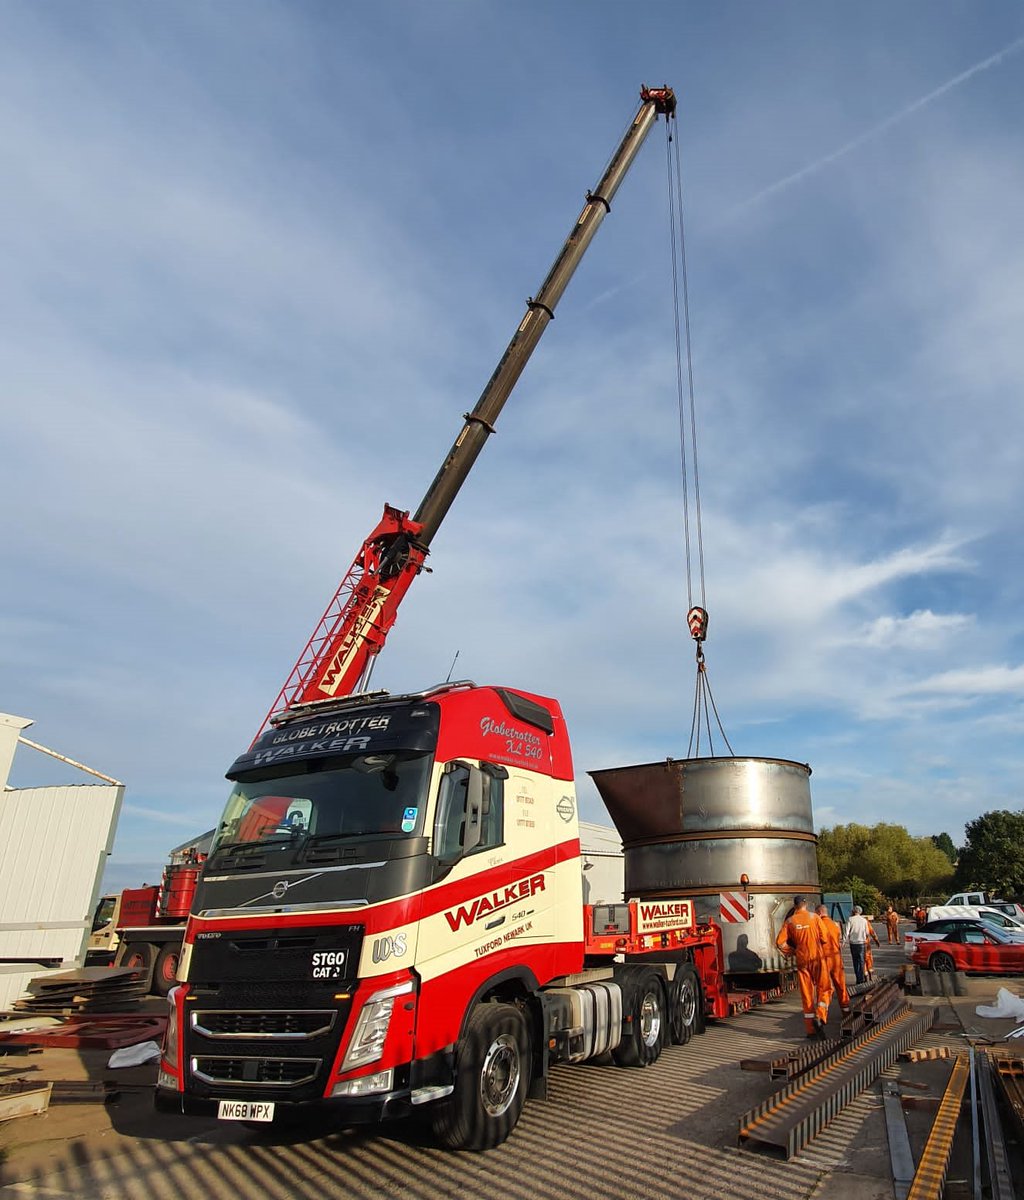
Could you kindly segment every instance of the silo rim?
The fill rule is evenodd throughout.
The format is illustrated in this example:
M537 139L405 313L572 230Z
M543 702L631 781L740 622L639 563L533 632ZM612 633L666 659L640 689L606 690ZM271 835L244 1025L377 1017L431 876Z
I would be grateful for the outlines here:
M710 756L676 759L669 756L649 763L632 764L589 771L586 773L593 778L599 775L636 769L643 767L676 766L723 763L749 763L772 764L795 768L806 771L808 777L813 773L810 764L782 758L750 756Z

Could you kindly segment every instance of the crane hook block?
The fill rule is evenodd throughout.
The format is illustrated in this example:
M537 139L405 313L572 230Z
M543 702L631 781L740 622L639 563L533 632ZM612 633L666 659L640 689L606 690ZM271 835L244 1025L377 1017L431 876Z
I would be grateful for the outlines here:
M709 619L708 613L704 608L696 606L690 609L687 615L687 623L690 631L691 637L699 643L706 639Z

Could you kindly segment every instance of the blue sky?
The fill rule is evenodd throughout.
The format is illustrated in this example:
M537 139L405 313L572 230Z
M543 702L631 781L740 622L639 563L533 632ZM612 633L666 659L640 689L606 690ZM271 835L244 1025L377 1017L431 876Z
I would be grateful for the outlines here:
M226 791L222 772L249 740L384 501L414 510L635 109L640 83L674 85L679 109L711 638L706 650L714 692L735 753L809 761L818 824L887 820L961 840L965 821L990 808L1021 807L1024 290L1024 11L1015 3L818 4L274 3L46 5L4 5L0 46L0 345L4 598L0 614L0 708L35 720L29 735L128 783L109 883L152 880L167 849L214 823ZM695 665L687 631L663 130L643 150L432 550L433 573L413 585L373 683L410 691L455 674L558 696L571 724L584 817L604 819L585 770L686 754ZM62 770L22 749L11 782L63 781Z

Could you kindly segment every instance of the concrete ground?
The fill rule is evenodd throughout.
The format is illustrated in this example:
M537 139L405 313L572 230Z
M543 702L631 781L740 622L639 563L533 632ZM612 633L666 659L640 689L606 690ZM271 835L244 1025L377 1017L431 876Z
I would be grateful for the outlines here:
M436 1149L421 1126L396 1124L374 1130L251 1131L238 1125L155 1114L151 1102L152 1067L113 1071L104 1066L108 1053L59 1050L0 1058L0 1078L119 1079L123 1090L119 1102L54 1105L44 1114L0 1125L0 1192L5 1197L176 1200L201 1188L203 1196L317 1200L339 1192L354 1200L387 1197L474 1200L567 1200L578 1196L596 1200L893 1200L887 1136L878 1082L855 1099L795 1158L786 1163L736 1146L738 1117L776 1088L766 1074L740 1071L739 1059L766 1055L805 1041L795 996L712 1026L702 1038L666 1051L659 1062L647 1070L620 1070L610 1065L561 1066L553 1071L550 1100L528 1104L519 1126L507 1144L487 1154L451 1154ZM991 1003L1003 983L1019 992L1021 980L971 979L967 997L912 998L915 1005L938 1009L939 1025L920 1044L962 1047L970 1039L999 1038L1015 1023L983 1020L973 1013L977 1003ZM948 1061L893 1065L884 1077L903 1081L906 1096L941 1097L950 1068ZM934 1110L910 1110L907 1122L915 1157L921 1153ZM884 947L875 956L878 971L894 970L902 961L902 946ZM950 1171L952 1192L971 1170L956 1158Z

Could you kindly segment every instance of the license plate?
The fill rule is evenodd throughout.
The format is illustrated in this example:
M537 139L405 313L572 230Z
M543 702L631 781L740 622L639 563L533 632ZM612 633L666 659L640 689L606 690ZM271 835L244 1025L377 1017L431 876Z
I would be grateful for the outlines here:
M275 1104L271 1102L259 1102L220 1100L218 1107L218 1120L241 1120L261 1122L273 1122Z

